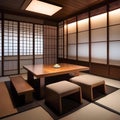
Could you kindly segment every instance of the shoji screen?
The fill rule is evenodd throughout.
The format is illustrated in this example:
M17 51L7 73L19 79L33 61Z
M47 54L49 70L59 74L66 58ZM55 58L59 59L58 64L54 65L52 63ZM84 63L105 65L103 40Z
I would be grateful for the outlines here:
M109 41L110 39L109 46L109 64L111 65L115 65L120 66L120 8L109 12Z
M34 52L35 56L35 64L42 64L43 62L43 25L35 25L35 29L34 27L35 31L34 36L35 41L34 39L35 44L34 42L35 48L35 54Z
M78 16L78 60L83 61L89 61L89 21L88 14L84 13L86 14L80 14L82 15Z
M25 65L33 64L33 24L29 23L20 22L20 73L25 73L26 72L23 68L24 64Z
M17 22L5 20L4 23L4 73L2 74L6 75L17 74L18 72L18 24Z
M58 31L58 57L60 58L64 58L64 45L63 32L64 31L63 22L60 22L58 28L59 26Z
M91 15L92 17L90 18L91 24L91 62L96 63L108 64L107 63L107 13L105 12L106 8L107 7L103 7L101 8L99 8L98 10L96 10L91 11ZM99 11L99 10L100 9L100 11L103 11L103 13L99 13L97 14L96 15L97 11Z
M75 20L72 22L68 22L68 27L67 25L68 29L68 58L71 59L76 59L76 21Z
M57 27L53 26L51 26L45 25L44 28L44 59L43 63L46 64L53 64L57 62Z
M2 74L2 34L1 23L1 19L0 21L0 77Z

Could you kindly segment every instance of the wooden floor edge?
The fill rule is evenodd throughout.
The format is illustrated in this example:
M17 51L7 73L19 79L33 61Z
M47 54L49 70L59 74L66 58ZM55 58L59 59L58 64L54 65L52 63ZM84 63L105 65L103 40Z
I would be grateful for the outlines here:
M11 99L9 92L5 83L6 82L0 82L0 97L1 95L0 102L0 118L3 117L13 114L18 112L16 108L15 109Z

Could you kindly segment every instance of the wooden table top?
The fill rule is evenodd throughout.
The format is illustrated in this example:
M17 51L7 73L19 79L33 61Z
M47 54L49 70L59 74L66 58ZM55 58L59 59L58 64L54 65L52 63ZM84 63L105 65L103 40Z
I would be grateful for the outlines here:
M61 66L59 68L55 68L53 64L45 65L46 64L31 65L27 65L23 66L27 71L31 72L34 76L39 77L44 77L56 75L65 74L74 72L79 71L84 71L89 70L89 67L77 65L64 63L60 63L59 65Z

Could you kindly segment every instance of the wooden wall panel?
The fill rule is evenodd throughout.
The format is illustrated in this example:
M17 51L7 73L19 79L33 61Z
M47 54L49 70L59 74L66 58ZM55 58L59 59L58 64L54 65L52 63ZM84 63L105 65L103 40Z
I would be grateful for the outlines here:
M90 68L90 73L91 73L102 76L108 77L108 69L107 65L94 63L91 63Z
M110 66L109 77L119 80L120 80L120 67L114 66Z

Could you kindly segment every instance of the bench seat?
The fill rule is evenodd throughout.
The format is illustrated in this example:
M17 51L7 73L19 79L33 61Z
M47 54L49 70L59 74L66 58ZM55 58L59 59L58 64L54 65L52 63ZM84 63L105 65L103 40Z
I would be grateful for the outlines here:
M45 103L55 110L60 114L63 112L62 105L62 97L64 97L70 95L71 95L72 99L76 100L78 103L82 103L82 96L81 87L77 85L67 81L64 80L62 81L50 84L46 86L45 102Z
M10 80L18 95L24 95L25 97L25 102L28 103L32 101L33 101L33 99L32 94L34 90L25 80L21 75L16 75L18 76L12 76L11 75Z
M80 76L73 77L69 80L74 83L75 83L80 86L81 86L82 92L83 97L91 101L95 100L94 99L94 93L93 95L94 91L94 90L99 92L100 93L106 94L104 93L106 93L105 82L104 80L99 79L99 77L86 75L78 75Z

